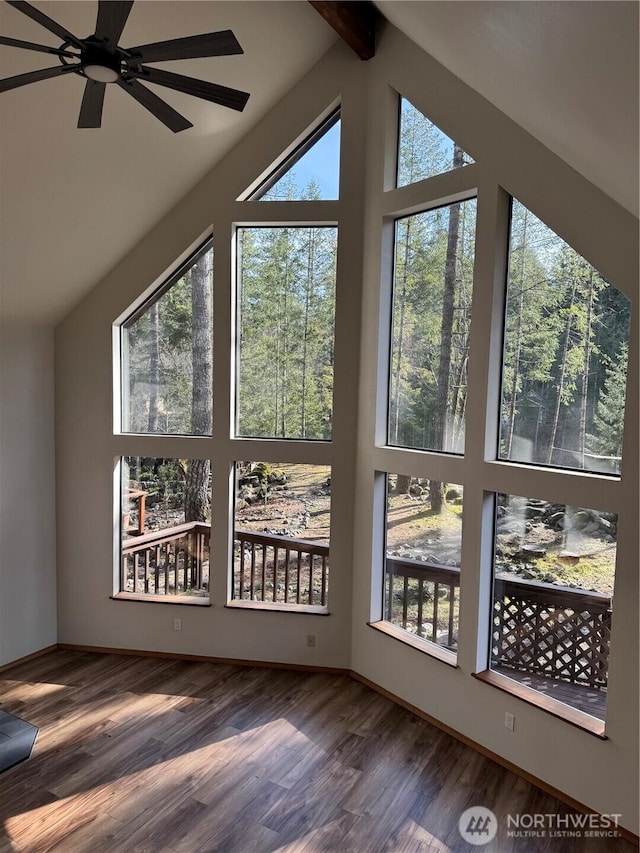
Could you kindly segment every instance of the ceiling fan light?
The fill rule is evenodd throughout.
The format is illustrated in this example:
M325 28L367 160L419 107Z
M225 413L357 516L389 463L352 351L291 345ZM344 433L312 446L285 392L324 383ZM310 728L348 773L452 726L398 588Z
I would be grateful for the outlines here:
M86 77L96 82L105 83L112 83L117 81L119 76L118 72L114 69L100 64L87 64L83 66L83 70Z

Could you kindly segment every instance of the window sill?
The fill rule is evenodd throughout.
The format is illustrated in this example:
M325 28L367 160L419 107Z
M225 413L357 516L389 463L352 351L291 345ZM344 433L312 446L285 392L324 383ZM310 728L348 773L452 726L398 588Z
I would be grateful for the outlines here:
M441 647L430 641L421 638L383 620L369 623L369 626L395 639L452 667L457 668L457 655L449 650Z
M515 697L573 725L603 740L607 740L604 722L557 700L544 695L532 688L491 670L487 670L477 673L472 673L473 677L487 684L510 694Z
M330 615L328 608L320 605L307 605L279 602L266 602L240 599L236 600L234 599L227 602L225 607L230 609L270 611L308 614L326 616Z
M211 606L210 598L208 596L184 595L160 595L146 594L123 592L119 592L109 597L113 600L120 600L156 603L174 605L201 606Z

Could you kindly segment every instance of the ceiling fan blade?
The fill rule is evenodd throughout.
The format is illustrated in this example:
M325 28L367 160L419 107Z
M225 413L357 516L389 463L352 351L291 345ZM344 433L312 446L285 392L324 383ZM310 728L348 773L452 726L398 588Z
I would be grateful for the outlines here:
M71 58L78 58L77 54L72 53L56 48L24 41L7 37L0 36L0 44L8 46L51 54L59 56L63 56Z
M6 0L9 4L31 18L38 23L60 38L65 42L69 42L79 48L83 48L81 41L62 26L42 12L24 0Z
M245 92L220 85L157 69L141 66L140 70L131 70L130 74L145 81L163 86L240 111L245 107L250 95Z
M168 104L136 80L121 80L117 81L121 88L131 96L175 133L179 132L193 126L190 122L176 111Z
M79 116L77 128L101 128L103 106L106 84L87 79Z
M243 50L231 30L226 30L218 32L197 35L133 47L128 50L143 62L153 62L238 54L242 54Z
M68 65L64 66L58 66L22 74L0 80L0 93L23 86L27 84L54 77L67 73L75 71L81 67L78 65Z
M99 0L99 6L96 26L95 37L100 40L105 40L110 48L115 48L119 41L133 4L133 0Z

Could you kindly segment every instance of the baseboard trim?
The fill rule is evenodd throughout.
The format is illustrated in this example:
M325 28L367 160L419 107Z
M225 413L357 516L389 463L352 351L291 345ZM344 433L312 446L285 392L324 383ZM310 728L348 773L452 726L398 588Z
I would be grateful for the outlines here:
M34 660L59 648L58 644L54 644L37 651L0 666L0 674L14 667L28 662Z
M516 765L479 743L466 736L398 696L365 677L355 671L351 671L351 677L419 717L447 734L508 770L574 809L585 814L598 814L597 811L576 800L548 783ZM637 846L639 845L640 837L620 824L617 828L621 836Z
M20 664L28 662L56 650L157 658L251 667L289 670L338 675L347 675L380 694L464 744L579 812L590 814L598 814L598 812L575 799L444 723L357 672L346 668L316 666L310 665L228 658L157 651L90 646L74 644L58 643L0 667L0 673ZM620 824L618 828L621 836L634 845L639 847L640 837Z
M59 643L56 648L60 650L145 657L191 661L227 665L300 671L316 673L340 675L350 675L351 671L347 668L343 668L297 664L282 662L275 662L207 656L158 651L129 649L106 647L100 647Z

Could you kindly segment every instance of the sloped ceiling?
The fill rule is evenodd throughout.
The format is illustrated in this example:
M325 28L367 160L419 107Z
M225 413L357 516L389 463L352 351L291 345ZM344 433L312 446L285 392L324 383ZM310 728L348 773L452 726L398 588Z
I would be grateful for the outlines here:
M631 212L638 216L639 38L639 3L613 0L566 2L474 2L406 2L402 0L381 0L375 3L386 18L444 66L468 84Z
M251 96L243 114L167 89L151 87L195 126L175 135L117 87L106 87L102 129L76 129L84 85L76 74L39 82L0 94L0 237L2 242L0 309L6 321L56 323L152 228L339 38L305 0L289 2L207 2L138 0L134 5L120 41L123 47L232 28L245 55L160 63L157 67L247 91ZM33 4L81 38L94 32L98 2L49 2L34 0ZM0 1L0 31L2 35L59 47L56 37L12 7ZM58 64L54 56L0 46L0 77L6 77Z
M124 46L231 28L244 48L245 55L161 64L163 68L251 92L250 102L242 114L165 89L157 92L195 125L176 136L117 88L107 87L102 130L76 130L83 85L76 75L37 83L0 95L0 316L7 322L55 323L119 261L328 49L338 37L305 0L274 1L137 0L120 41ZM638 4L631 2L408 2L380 0L375 4L394 25L628 209L638 213ZM94 0L75 2L34 0L34 4L81 37L93 32L97 7ZM56 38L13 8L0 1L0 30L3 35L57 46ZM6 77L55 64L47 55L0 47L0 76Z

